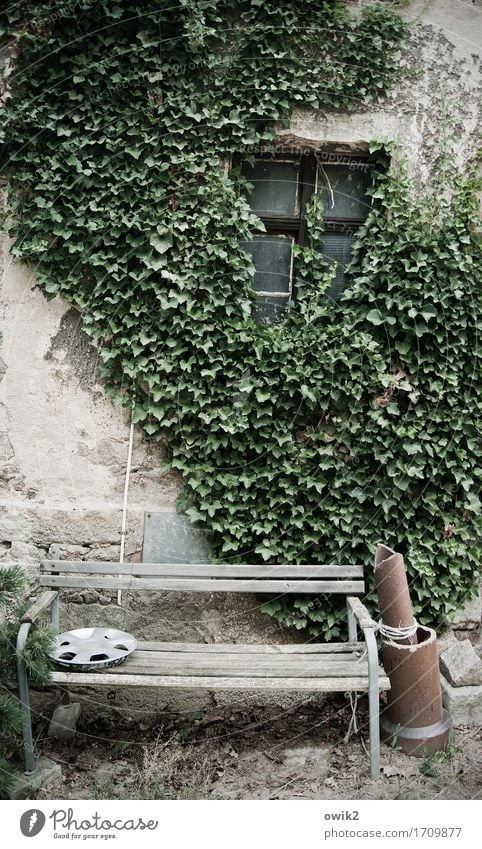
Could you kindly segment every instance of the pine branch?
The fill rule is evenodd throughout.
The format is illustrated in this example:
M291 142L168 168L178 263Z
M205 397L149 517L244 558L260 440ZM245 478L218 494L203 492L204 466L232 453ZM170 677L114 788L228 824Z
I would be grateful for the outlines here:
M15 601L11 596L20 593L24 587L26 582L25 573L18 567L7 567L0 569L0 606L7 607L12 605Z
M10 791L11 791L14 785L17 775L15 771L4 757L0 756L0 799L8 799Z
M53 663L49 656L56 634L56 630L52 625L36 628L32 628L21 656L24 665L33 683L42 685L48 683Z
M27 580L22 570L16 567L8 567L0 570L0 602L7 620L0 623L0 678L5 692L5 682L16 680L16 655L17 637L23 615L29 603L21 600L18 596L25 586ZM53 663L49 655L57 630L52 626L38 626L34 624L30 629L25 647L22 652L22 661L32 682L41 685L48 683ZM23 723L22 716L17 699L3 692L0 696L0 749L6 741L16 741L22 731ZM9 764L3 751L0 755L0 798L7 798L14 783L16 774Z
M4 682L16 678L16 644L19 621L0 624L0 681Z
M12 696L0 697L0 734L10 733L13 734L22 734L23 723L21 711L17 701Z

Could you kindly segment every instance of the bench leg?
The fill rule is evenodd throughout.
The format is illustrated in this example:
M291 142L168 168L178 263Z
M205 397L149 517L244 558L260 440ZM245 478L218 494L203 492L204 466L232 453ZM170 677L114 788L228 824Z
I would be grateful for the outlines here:
M368 655L369 679L369 735L370 757L370 775L371 779L377 779L380 774L380 739L379 716L379 694L378 671L378 655L375 635L372 628L366 628L364 631L367 647Z
M351 608L347 600L347 608L348 630L348 637L350 642L358 642L357 629L357 625L355 617Z
M34 773L36 764L35 763L32 729L28 679L27 672L21 661L21 653L25 645L30 628L30 623L23 623L20 628L17 640L17 671L20 703L23 719L23 730L25 769L26 774Z
M59 595L57 594L56 598L52 601L51 606L51 622L58 633L60 628L59 603Z

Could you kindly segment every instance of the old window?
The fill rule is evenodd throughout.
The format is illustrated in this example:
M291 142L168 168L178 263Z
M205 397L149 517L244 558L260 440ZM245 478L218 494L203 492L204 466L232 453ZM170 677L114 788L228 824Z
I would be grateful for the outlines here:
M258 294L253 316L262 323L270 324L278 320L282 312L296 300L296 269L293 260L293 244L306 245L305 207L315 191L322 197L324 207L325 229L321 246L328 265L337 262L334 282L326 294L335 301L343 289L345 267L350 258L355 233L368 214L371 199L366 193L371 180L370 168L367 160L334 154L309 152L302 154L288 154L282 153L241 161L241 170L251 187L248 197L251 208L264 224L265 232L254 233L253 241L243 243L244 248L252 256L255 272L253 287Z

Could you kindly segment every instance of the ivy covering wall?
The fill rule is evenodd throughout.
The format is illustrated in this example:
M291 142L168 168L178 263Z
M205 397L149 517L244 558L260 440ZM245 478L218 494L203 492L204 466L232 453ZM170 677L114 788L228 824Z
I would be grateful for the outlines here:
M273 327L260 326L250 317L252 266L240 245L260 223L246 204L239 169L226 170L230 157L274 149L276 124L287 125L293 105L348 110L379 101L399 76L397 56L405 32L401 19L385 5L368 5L358 17L346 2L243 0L168 3L126 0L56 0L50 3L21 2L4 15L4 36L15 58L0 127L9 178L8 209L13 256L36 265L38 283L49 298L60 294L82 311L85 330L99 343L106 386L113 397L134 408L134 422L168 447L169 463L185 477L179 507L210 530L218 559L237 562L364 563L368 576L376 543L381 540L407 554L414 603L422 623L441 623L474 591L478 569L479 512L477 463L480 365L477 347L477 255L474 176L457 176L447 158L425 201L416 201L407 177L373 144L376 177L372 211L358 235L348 290L335 306L323 295L334 275L322 261L323 211L316 197L308 212L310 241L297 255L298 305ZM332 638L341 633L340 612L322 599L284 597L267 602L263 608L281 622Z

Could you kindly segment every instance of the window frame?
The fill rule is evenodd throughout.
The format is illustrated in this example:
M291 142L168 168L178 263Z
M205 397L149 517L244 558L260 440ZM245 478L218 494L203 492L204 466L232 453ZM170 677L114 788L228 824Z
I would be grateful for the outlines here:
M306 218L306 206L319 190L320 169L336 165L362 167L366 171L373 163L368 154L333 152L329 150L305 150L294 153L288 149L279 148L273 153L268 152L255 156L254 163L265 162L296 162L299 166L297 189L298 193L299 215L295 216L281 215L261 215L252 210L264 225L265 230L253 230L252 236L273 235L293 236L295 244L305 248L308 243L308 230ZM324 232L329 233L337 233L352 237L364 223L369 212L362 218L352 217L331 216L324 211ZM286 302L296 302L297 291L296 282L296 263L292 253L290 284L290 292ZM243 163L254 159L238 154L234 161L242 172ZM253 290L262 297L274 297L275 293ZM248 175L244 174L245 178L250 182Z
M276 237L276 236L280 236L284 238L291 239L291 246L290 269L288 285L287 291L265 290L255 290L257 295L265 297L277 297L286 298L287 300L292 300L294 277L294 258L293 245L297 244L294 235L285 232L271 231L268 233L264 231L256 231L253 235L253 242L257 236L263 236L268 235Z

